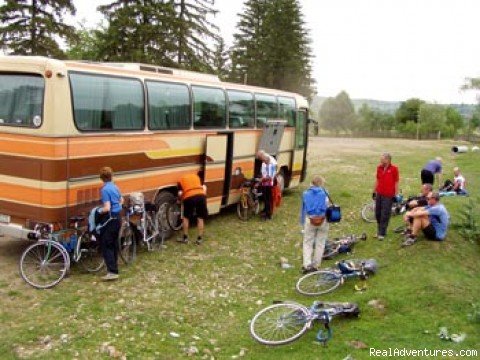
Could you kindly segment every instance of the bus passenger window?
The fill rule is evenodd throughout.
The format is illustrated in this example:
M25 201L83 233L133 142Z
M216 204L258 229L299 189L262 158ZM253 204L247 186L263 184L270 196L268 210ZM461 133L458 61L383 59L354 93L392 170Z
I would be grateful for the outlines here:
M153 130L185 129L189 129L191 125L190 106L190 98L188 86L183 84L161 82L147 81L148 104L149 114L149 128Z
M254 114L254 101L253 96L251 93L239 91L227 90L229 105L229 128L249 128L254 127L255 123Z
M277 100L275 96L271 95L259 94L255 94L255 98L257 114L257 127L262 127L269 120L278 119L278 109Z
M144 100L143 87L141 81L134 79L103 76L72 72L70 78L72 93L75 124L79 130L93 131L106 130L139 130L144 128Z
M287 125L293 127L295 126L296 104L294 98L286 97L278 97L279 103L279 118L283 119L287 121Z
M194 101L194 128L225 128L226 124L226 103L225 94L222 89L196 86L192 86L192 89Z

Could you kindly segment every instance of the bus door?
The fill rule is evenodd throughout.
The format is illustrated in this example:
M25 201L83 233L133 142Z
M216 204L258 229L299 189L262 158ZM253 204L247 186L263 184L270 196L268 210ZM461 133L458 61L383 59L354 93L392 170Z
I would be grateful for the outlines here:
M225 132L207 136L206 143L204 170L204 181L207 188L207 202L209 213L213 214L219 212L221 208L228 204L228 198L232 176L233 146L233 132Z
M306 166L307 168L306 157L307 155L306 148L308 136L307 131L307 114L306 110L299 110L297 114L295 126L295 135L293 153L291 166L292 172L290 181L289 186L296 186L302 181L303 181L306 175Z

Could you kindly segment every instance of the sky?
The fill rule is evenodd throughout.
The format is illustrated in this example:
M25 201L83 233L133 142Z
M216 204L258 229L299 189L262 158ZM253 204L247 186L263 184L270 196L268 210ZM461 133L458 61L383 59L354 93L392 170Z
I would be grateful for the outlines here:
M480 77L480 46L478 24L480 17L480 0L300 0L305 22L311 38L313 74L319 96L334 96L344 89L353 99L364 98L383 100L400 101L415 97L431 102L442 103L475 103L477 92L459 90L467 77ZM243 10L244 0L216 0L215 8L219 11L214 20L227 44L231 46L239 13ZM76 18L68 21L75 23L81 22L88 26L93 26L103 19L96 11L96 6L111 2L107 0L73 0L77 10Z

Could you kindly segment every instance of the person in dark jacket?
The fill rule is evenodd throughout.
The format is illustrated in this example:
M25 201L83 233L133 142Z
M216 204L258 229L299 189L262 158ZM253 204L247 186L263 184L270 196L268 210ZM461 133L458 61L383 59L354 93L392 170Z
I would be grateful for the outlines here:
M328 203L326 190L323 187L325 181L321 176L317 175L313 177L310 188L303 192L300 218L300 222L303 227L303 262L302 273L317 271L321 263L325 247L326 240L328 235L329 225L325 217L327 207Z

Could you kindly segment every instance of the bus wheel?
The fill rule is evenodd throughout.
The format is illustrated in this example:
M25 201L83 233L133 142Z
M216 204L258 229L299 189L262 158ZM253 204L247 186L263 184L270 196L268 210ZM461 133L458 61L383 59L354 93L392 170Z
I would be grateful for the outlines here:
M285 171L282 169L277 175L276 177L277 183L281 191L281 193L283 193L285 189L285 184L286 180L285 175Z
M157 215L158 227L160 232L160 236L162 236L166 239L172 235L173 231L171 228L167 218L168 214L168 209L171 204L176 204L176 198L171 192L167 191L161 191L155 199L155 203L157 208Z

